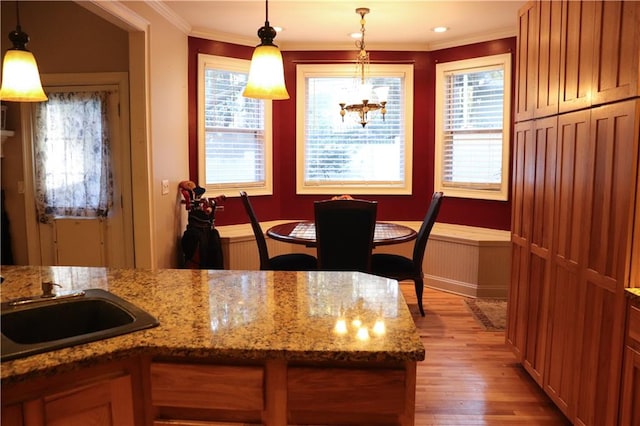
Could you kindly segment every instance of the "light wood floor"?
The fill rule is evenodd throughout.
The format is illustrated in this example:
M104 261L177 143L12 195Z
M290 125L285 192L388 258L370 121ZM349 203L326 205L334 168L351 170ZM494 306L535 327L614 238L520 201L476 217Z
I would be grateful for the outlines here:
M515 361L515 357L505 344L504 332L486 332L475 320L460 296L425 288L423 299L426 317L419 316L413 283L407 282L400 285L426 349L426 360L418 364L417 375L415 426L520 425L570 425L568 421L521 366Z

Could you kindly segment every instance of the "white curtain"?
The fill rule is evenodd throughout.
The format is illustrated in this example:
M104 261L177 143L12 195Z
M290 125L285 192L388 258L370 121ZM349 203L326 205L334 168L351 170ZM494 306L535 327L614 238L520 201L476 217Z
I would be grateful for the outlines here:
M104 91L96 92L54 92L48 94L49 100L35 106L34 126L35 186L37 211L40 222L49 223L55 217L61 216L82 217L106 217L113 202L113 182L110 160L110 143L107 104L110 92Z

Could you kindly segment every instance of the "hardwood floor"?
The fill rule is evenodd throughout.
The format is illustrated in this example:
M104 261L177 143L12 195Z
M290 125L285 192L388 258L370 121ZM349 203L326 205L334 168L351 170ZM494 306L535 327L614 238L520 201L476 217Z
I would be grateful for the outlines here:
M420 316L412 283L408 282L400 285L426 349L426 359L418 365L417 378L415 426L519 425L571 425L568 421L522 367L516 362L515 357L505 344L504 332L487 332L475 320L460 296L426 288L423 298L426 317Z

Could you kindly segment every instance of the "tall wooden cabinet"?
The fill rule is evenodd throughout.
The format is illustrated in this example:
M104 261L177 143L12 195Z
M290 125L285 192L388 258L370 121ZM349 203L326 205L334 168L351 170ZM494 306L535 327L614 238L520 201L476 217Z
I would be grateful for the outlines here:
M625 320L624 287L640 286L636 265L640 262L640 214L636 210L640 204L638 168L640 128L640 1L531 1L520 10L518 39L512 194L512 268L507 339L523 366L572 422L581 425L619 425L619 406Z

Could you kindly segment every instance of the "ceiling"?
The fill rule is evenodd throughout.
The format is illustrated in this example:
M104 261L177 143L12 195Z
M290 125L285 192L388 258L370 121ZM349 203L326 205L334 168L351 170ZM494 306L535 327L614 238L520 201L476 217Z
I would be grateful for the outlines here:
M366 6L371 11L366 17L366 45L368 50L433 50L516 35L517 11L526 1L514 1L450 0L446 1L416 0L403 1L399 0L271 0L268 4L270 25L284 27L274 41L283 50L344 50L355 49L354 42L348 35L360 29L360 17L354 9ZM204 1L156 0L148 3L158 12L188 34L193 36L251 46L259 43L256 32L265 22L265 2L249 0ZM450 28L446 33L434 33L431 29L437 26L445 26Z

